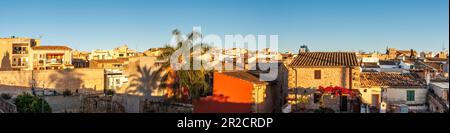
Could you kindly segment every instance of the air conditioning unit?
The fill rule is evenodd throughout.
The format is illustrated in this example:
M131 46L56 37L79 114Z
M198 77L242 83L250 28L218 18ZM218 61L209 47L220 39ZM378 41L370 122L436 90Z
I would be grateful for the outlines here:
M387 104L384 102L383 101L380 105L380 111L378 112L382 113L386 113L387 108Z

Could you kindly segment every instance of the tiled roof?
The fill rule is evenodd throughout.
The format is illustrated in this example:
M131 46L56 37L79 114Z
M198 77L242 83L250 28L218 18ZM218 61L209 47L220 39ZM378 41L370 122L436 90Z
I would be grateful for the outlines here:
M392 60L379 60L379 65L397 65L397 62Z
M362 66L364 68L380 68L380 66L376 63L363 63Z
M36 46L31 48L35 49L33 50L72 50L72 49L66 46Z
M351 52L305 52L303 53L299 53L297 57L294 59L290 65L294 67L305 66L359 66L356 56L356 54Z
M421 87L426 85L426 84L425 80L415 73L407 73L403 74L397 73L377 72L364 72L362 73L361 74L361 86L364 87L380 86L381 87L385 86L392 87Z
M228 72L222 72L220 73L231 77L232 77L244 80L250 82L252 82L258 84L264 84L267 82L261 81L260 81L258 77L247 72L243 71L232 71ZM221 79L217 79L215 80L219 80Z
M445 58L438 58L434 57L432 58L426 58L425 62L426 60L426 62L430 61L437 62L446 62L449 60Z
M129 60L126 58L121 58L119 59L108 59L96 60L92 60L92 62L101 63L123 63Z

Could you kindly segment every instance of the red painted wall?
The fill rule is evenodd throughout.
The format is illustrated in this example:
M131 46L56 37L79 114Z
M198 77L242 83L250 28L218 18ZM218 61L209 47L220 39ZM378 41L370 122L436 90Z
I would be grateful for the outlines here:
M202 99L194 103L194 112L197 113L248 113L252 112L252 96L253 84L250 82L229 76L223 74L215 71L214 75L213 90L213 95Z

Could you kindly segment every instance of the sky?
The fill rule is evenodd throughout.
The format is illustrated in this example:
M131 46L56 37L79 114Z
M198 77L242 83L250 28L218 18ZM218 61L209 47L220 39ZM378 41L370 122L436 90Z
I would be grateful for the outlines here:
M311 51L364 51L368 52L377 51L384 52L387 46L402 49L415 49L421 51L440 51L444 45L448 50L449 36L449 0L2 0L0 7L0 37L7 37L16 36L20 37L41 38L41 45L67 45L75 50L90 51L96 49L109 49L126 44L131 48L140 51L155 47L160 47L170 42L172 30L177 29L186 34L192 31L193 26L201 26L203 35L216 34L221 36L238 34L245 35L279 35L279 51L288 51L297 52L300 46L304 44L308 46Z

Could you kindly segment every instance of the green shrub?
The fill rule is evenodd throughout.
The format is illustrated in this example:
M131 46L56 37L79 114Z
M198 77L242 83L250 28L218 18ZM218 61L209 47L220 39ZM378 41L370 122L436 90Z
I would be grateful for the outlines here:
M34 96L28 93L24 93L20 95L14 100L17 110L20 113L51 113L51 108L47 102L43 99L36 96Z

